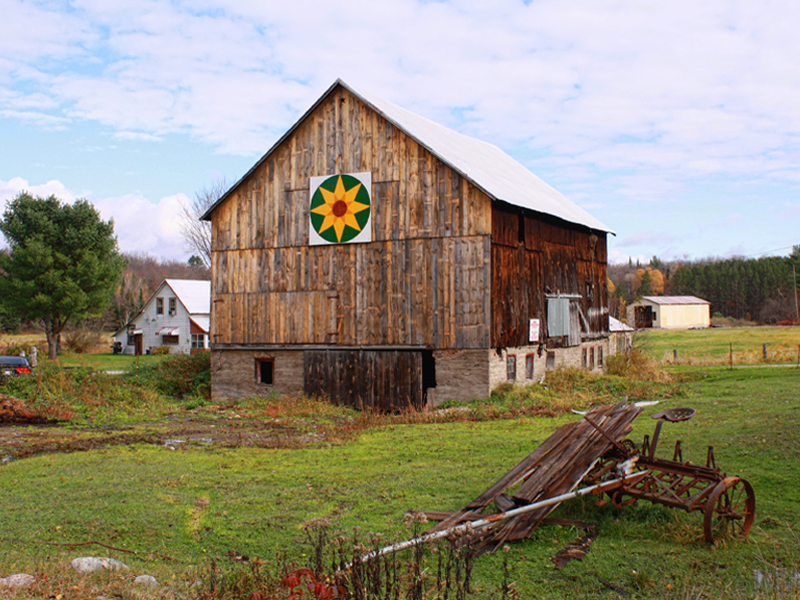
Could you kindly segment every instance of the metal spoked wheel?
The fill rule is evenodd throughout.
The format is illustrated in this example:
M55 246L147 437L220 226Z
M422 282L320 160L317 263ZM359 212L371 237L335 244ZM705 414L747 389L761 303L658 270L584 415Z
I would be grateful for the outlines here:
M738 477L727 477L715 487L708 499L704 516L704 532L707 541L711 543L726 535L731 535L745 539L751 528L755 513L755 496L752 486L745 480Z

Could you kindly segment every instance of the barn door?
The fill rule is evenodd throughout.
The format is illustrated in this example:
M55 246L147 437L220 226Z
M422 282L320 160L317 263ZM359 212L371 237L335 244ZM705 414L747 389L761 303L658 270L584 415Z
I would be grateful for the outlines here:
M384 411L397 410L411 406L420 407L424 404L423 383L423 353L419 351L333 350L306 350L304 357L304 389L307 396L324 397L335 404L349 406L359 409L372 408Z

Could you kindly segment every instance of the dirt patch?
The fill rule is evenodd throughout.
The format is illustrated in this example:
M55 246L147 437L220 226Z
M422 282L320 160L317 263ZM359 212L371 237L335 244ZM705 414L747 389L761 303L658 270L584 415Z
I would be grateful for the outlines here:
M75 425L67 422L41 423L10 418L0 424L0 461L4 462L42 454L84 451L111 446L139 444L152 444L175 450L203 447L248 447L271 448L299 447L327 442L327 428L310 426L307 422L296 424L293 419L244 418L237 415L233 417L204 417L170 418L161 421L112 426Z

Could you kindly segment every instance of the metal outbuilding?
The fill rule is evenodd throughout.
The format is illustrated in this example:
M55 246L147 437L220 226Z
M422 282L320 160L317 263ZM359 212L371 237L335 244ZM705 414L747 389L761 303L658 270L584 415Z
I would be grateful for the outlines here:
M679 329L706 328L710 326L710 302L694 296L645 296L640 301L628 306L628 323L634 323L636 329L646 328Z

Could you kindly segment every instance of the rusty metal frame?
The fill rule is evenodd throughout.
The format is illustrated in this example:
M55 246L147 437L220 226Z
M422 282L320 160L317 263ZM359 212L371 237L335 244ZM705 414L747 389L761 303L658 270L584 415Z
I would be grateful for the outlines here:
M590 419L586 421L615 445L602 457L595 468L587 477L588 482L601 481L615 471L620 463L631 460L635 462L637 469L646 470L647 476L632 482L622 482L608 492L615 507L628 506L639 499L689 512L700 511L704 512L704 536L711 543L724 534L732 532L743 538L747 536L751 528L755 512L755 496L751 485L745 480L738 477L728 477L716 466L713 447L709 446L705 466L693 464L682 459L681 442L677 440L672 460L657 458L655 454L661 429L665 421L673 422L689 419L694 413L693 409L674 409L653 415L658 419L652 443L647 435L639 448L629 439L617 442Z

